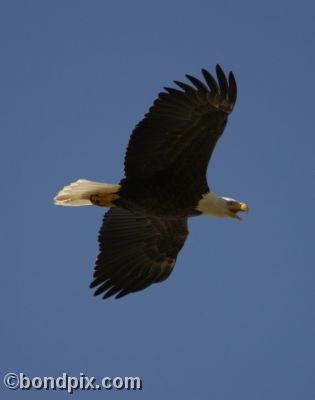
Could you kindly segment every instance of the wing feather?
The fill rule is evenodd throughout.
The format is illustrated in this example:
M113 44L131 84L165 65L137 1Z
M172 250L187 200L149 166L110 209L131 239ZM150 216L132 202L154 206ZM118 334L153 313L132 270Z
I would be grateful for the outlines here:
M99 236L99 243L100 251L95 264L94 279L89 287L96 288L94 295L103 294L104 299L116 294L117 299L129 293L141 290L154 283L160 282L168 277L172 271L178 254L184 243L188 234L187 219L183 218L166 219L162 218L146 217L119 207L113 207L105 214Z
M227 79L223 71L219 65L216 66L216 71L218 79L220 90L221 97L224 99L227 97L228 89L228 84Z
M209 88L213 95L217 94L219 90L216 80L213 77L207 70L203 69L202 68L202 72L205 79L209 87Z
M190 75L185 75L193 86L183 82L173 81L182 90L166 87L164 92L160 93L148 112L135 128L130 138L125 158L125 172L126 178L145 179L161 174L174 182L174 175L179 174L183 180L188 183L196 179L205 179L208 163L217 141L223 132L229 114L233 109L236 99L236 84L234 76L231 71L227 78L220 66L216 66L217 81L207 70L202 70L205 83Z
M205 93L209 90L208 89L205 84L198 79L190 75L186 74L186 78L190 80L197 89L198 90L203 93Z
M230 103L234 106L237 96L237 86L235 78L233 73L231 71L229 74L229 85L228 98Z

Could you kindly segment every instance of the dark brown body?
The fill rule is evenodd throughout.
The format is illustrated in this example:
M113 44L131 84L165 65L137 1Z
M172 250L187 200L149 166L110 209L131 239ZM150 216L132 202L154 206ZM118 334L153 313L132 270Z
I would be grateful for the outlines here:
M195 209L203 194L210 191L206 182L199 183L198 181L190 182L189 188L187 188L187 182L179 177L175 177L170 181L170 177L163 176L163 173L160 173L153 178L137 180L135 179L125 178L120 181L121 188L118 194L121 197L113 202L116 205L148 216L175 217L186 217L195 216L201 214Z

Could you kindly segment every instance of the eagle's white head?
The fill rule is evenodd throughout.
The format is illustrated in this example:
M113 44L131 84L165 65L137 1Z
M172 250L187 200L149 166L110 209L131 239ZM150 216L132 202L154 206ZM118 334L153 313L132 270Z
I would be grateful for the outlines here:
M204 194L201 199L198 203L196 209L203 214L208 216L225 218L226 217L237 218L235 219L241 220L241 218L238 214L238 212L248 212L249 208L247 204L231 198L225 197L220 197L216 195L212 192L207 192L209 193Z

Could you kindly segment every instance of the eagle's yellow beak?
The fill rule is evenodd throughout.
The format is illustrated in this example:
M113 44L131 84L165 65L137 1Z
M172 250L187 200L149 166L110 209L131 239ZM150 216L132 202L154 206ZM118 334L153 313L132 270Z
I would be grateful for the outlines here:
M240 203L239 208L240 211L247 212L249 211L249 206L245 203Z

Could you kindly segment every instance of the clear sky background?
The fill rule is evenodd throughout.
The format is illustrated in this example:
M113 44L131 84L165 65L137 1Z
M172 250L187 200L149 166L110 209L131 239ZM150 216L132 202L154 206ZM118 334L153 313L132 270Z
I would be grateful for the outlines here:
M88 376L140 376L143 381L143 392L75 392L75 398L141 399L288 400L315 399L314 234L314 177L315 7L312 1L205 1L200 0L118 1L16 1L1 1L0 12L1 48L1 147L1 379L6 372L23 372L30 376L58 376L64 372L77 377L81 371ZM53 206L52 198L62 186L79 178L116 182L122 177L124 153L131 131L163 86L170 86L174 79L183 80L186 73L201 77L201 67L213 71L219 62L225 71L234 70L240 94L224 135L217 146L208 173L209 184L216 193L249 202L250 212L243 221L197 218L190 221L190 235L178 258L173 274L166 282L120 300L95 298L88 287L97 251L97 236L104 210L95 207L65 208ZM65 392L10 391L1 385L1 398L14 399L70 398Z

